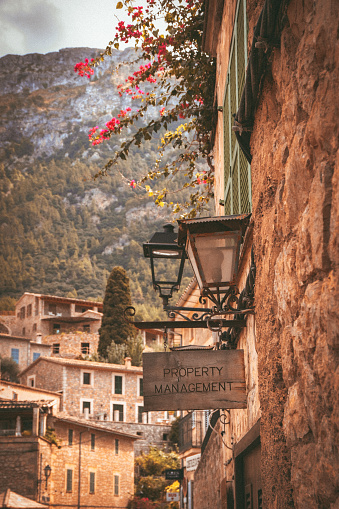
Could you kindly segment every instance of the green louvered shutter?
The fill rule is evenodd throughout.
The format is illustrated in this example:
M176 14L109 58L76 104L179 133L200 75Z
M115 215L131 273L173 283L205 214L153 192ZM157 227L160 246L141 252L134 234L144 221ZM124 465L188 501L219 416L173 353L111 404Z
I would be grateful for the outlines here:
M232 130L234 116L238 109L245 81L245 74L247 62L247 35L246 4L246 0L240 0L238 3L233 35L232 39L229 66L227 76L225 94L223 107L224 129L224 172L225 184L224 205L225 215L240 214L250 212L252 207L251 198L251 169L236 140L235 134Z

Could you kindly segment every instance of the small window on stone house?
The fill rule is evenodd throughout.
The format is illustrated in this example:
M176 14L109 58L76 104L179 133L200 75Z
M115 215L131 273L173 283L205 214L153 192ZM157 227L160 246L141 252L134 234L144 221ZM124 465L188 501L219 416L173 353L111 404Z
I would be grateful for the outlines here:
M71 469L67 469L66 472L66 491L68 492L72 492L73 484L73 470Z
M27 317L30 317L32 314L32 304L29 304L27 307Z
M11 351L11 357L13 360L14 361L19 364L19 349L17 348L12 348Z
M22 336L25 336L26 334L26 330L24 326L22 329Z
M168 433L163 433L163 441L168 441Z
M91 434L91 450L94 451L95 449L95 434Z
M35 375L34 375L27 377L27 385L30 387L35 387Z
M115 376L114 377L114 393L117 394L123 394L123 377L118 375L117 375Z
M139 381L139 396L143 396L143 378L140 378Z
M124 420L124 406L121 404L113 404L113 421L118 421L123 422Z
M119 475L114 475L114 496L119 496Z
M85 410L88 409L90 415L92 413L91 410L91 401L83 401L82 404L82 413L85 413Z
M33 325L32 331L35 332L37 331L37 325L35 322Z
M91 373L89 372L83 372L83 385L91 385Z
M61 332L61 325L56 323L54 324L53 325L53 334L60 334Z
M12 394L12 400L17 401L18 399L18 393L14 392Z
M20 317L21 319L25 319L25 307L22 307L20 310Z
M33 355L33 362L37 360L40 356L40 353L36 352L34 352Z
M57 354L61 353L60 352L60 344L58 343L54 343L52 347L52 353Z
M89 324L85 324L84 326L83 324L83 331L87 333L88 333L92 332L90 330L90 326Z
M95 472L90 472L89 485L89 492L90 494L94 494L95 492Z
M88 355L90 352L90 344L88 343L81 343L81 354L86 355Z
M119 453L119 439L115 439L115 455L118 455Z
M73 429L69 429L68 432L68 445L71 446L73 445L73 436L74 434Z

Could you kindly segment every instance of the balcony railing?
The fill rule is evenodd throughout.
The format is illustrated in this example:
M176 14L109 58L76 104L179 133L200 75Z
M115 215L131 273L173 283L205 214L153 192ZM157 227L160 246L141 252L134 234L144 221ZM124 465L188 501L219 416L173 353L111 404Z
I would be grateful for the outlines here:
M191 448L200 448L204 438L205 432L205 411L195 411L188 414L180 420L179 427L179 452L183 452Z

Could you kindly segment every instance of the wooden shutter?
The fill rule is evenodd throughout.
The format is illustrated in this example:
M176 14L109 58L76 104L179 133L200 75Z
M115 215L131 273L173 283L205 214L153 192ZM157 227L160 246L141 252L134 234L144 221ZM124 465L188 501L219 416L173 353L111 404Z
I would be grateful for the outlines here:
M224 182L225 186L224 201L224 207L225 215L239 214L249 212L251 212L251 173L250 166L242 152L236 140L235 134L232 130L234 116L239 107L241 96L244 86L247 61L247 33L246 0L239 0L236 15L231 47L229 66L227 76L223 108L224 142Z

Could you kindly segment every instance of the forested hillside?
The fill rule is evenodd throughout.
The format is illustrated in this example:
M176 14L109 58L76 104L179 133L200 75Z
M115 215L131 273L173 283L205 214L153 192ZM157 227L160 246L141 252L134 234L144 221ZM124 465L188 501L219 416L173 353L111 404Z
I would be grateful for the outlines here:
M142 243L149 240L153 232L171 219L167 210L157 208L146 194L127 186L117 172L99 180L92 179L115 148L113 143L95 148L88 143L88 130L99 122L103 125L123 108L129 107L130 98L119 98L116 87L131 70L124 63L117 74L112 75L104 65L90 81L74 76L73 67L75 62L97 52L88 48L64 49L47 55L6 56L0 60L0 108L2 121L0 131L0 297L8 296L17 298L25 291L83 298L102 299L107 278L113 266L120 265L126 269L130 278L133 303L137 306L139 316L156 318L160 310L160 299L155 295L151 285L149 262L143 258ZM132 149L132 157L121 164L120 170L130 178L136 178L150 167L156 157L157 141L145 147ZM118 55L121 62L134 59L134 52L128 49Z

